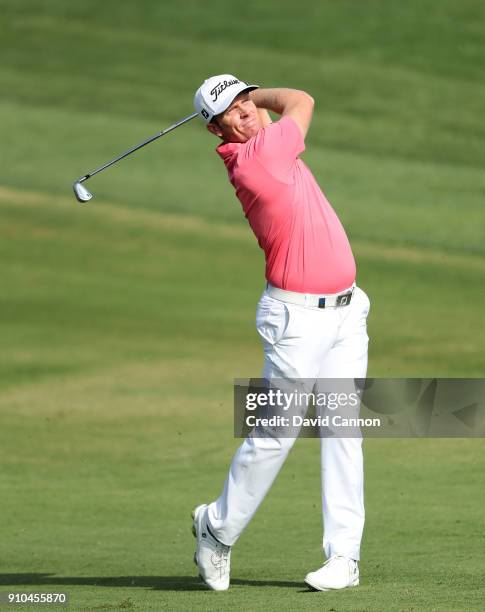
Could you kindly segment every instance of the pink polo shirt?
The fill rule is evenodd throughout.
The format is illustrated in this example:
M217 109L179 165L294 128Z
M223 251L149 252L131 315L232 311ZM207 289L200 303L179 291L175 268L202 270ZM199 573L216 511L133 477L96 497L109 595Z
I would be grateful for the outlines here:
M297 156L305 150L304 141L299 127L291 117L287 116L259 131L257 135L244 143L225 143L216 148L225 163L230 180L242 205L245 215L265 254L266 262L266 279L272 286L296 292L329 294L337 293L351 286L355 279L356 270L355 263L347 236L336 214L320 189L310 170Z

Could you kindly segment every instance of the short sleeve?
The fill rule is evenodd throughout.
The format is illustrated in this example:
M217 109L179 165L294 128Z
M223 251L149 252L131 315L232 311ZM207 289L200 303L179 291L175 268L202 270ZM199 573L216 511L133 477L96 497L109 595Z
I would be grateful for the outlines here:
M278 121L271 124L265 128L260 130L254 138L253 148L253 153L264 167L273 174L280 177L290 171L294 165L297 158L305 149L304 140L301 131L299 127L292 117L288 116L284 116Z

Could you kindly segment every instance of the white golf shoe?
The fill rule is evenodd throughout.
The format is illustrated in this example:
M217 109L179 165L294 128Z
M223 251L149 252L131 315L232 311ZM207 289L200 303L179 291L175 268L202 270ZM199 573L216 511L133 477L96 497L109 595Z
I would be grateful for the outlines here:
M308 573L304 582L314 589L320 591L324 591L342 589L359 585L359 572L358 565L356 561L340 555L334 555L328 559L324 565L317 571Z
M194 555L194 561L199 570L199 574L202 579L210 589L221 591L229 589L230 577L230 561L231 547L220 543L211 532L206 520L207 504L197 506L192 513L193 523L192 531L197 541L196 551Z

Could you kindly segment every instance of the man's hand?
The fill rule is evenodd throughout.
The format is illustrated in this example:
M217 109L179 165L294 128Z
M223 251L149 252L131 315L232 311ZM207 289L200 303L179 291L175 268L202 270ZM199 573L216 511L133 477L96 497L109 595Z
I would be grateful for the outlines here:
M272 89L257 89L250 92L249 96L258 109L268 109L282 116L288 115L292 117L299 127L304 138L305 138L311 122L313 111L314 101L312 97L305 92L299 90L282 88L274 88Z

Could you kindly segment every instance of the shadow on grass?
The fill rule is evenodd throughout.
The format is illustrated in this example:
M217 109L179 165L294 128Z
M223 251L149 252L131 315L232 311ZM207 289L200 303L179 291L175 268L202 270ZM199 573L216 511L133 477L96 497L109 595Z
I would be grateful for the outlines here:
M47 573L19 573L17 574L0 574L0 586L31 585L52 585L61 586L72 585L108 587L139 587L165 591L187 591L208 590L199 578L192 576L130 576L108 577L65 577ZM304 592L308 591L301 582L270 580L260 580L238 579L231 579L231 585L238 585L258 587L274 587L295 588L300 587Z

